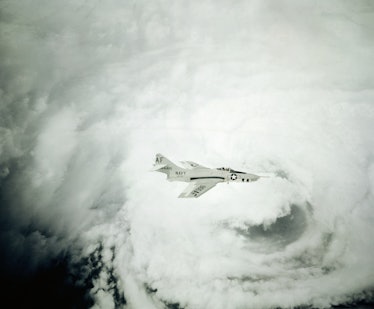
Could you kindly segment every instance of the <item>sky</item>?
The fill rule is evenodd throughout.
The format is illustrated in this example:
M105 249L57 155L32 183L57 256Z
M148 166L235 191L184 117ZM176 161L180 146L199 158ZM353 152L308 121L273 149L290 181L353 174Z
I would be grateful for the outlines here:
M369 308L374 299L374 209L374 52L374 4L370 1L277 1L243 0L157 1L3 0L0 5L0 271L5 284L3 301L14 305L63 308L157 308L214 309L259 308ZM213 168L224 166L252 173L267 173L272 176L253 183L221 183L198 199L177 199L187 183L167 182L164 174L150 172L157 152L176 162L188 159Z

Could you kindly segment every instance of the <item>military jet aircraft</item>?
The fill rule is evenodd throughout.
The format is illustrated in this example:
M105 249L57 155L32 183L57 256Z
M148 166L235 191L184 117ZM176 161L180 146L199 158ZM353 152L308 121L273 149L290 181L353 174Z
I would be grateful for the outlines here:
M157 154L155 162L152 170L164 173L167 175L167 180L174 181L191 182L179 196L179 198L197 198L211 189L217 184L221 182L252 182L257 180L262 176L246 173L223 167L214 169L206 167L190 161L183 161L184 168L179 167L161 154Z

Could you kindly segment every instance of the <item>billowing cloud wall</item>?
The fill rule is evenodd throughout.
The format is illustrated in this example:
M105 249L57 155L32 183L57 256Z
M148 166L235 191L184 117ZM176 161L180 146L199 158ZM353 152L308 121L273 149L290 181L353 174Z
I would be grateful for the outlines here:
M38 1L3 1L1 5L0 36L0 168L2 273L13 280L14 288L27 286L28 278L37 278L39 282L48 282L48 277L39 276L65 264L59 284L80 290L66 307L79 302L97 308L264 308L308 306L323 308L373 299L374 270L373 266L374 138L373 32L374 8L370 1L345 2L341 1L172 1ZM148 172L158 151L173 160L192 160L211 167L228 166L250 172L267 172L274 176L249 184L221 184L197 200L176 199L186 184L166 182L162 174ZM29 300L38 303L45 294L40 290Z

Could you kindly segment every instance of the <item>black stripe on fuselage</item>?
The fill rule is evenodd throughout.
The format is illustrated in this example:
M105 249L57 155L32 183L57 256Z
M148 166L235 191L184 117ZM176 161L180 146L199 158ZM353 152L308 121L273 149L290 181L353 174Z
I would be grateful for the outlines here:
M225 178L223 177L205 176L207 177L193 177L189 179L191 180L206 179L220 179L225 180Z

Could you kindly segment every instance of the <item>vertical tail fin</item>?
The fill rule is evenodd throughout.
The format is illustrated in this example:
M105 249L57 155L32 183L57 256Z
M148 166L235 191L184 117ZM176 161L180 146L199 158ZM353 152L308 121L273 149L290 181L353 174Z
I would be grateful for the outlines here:
M181 170L181 168L176 165L171 161L165 157L161 154L156 154L156 157L155 162L153 167L153 171L156 171L164 173L168 175L169 176L171 171L177 170Z

